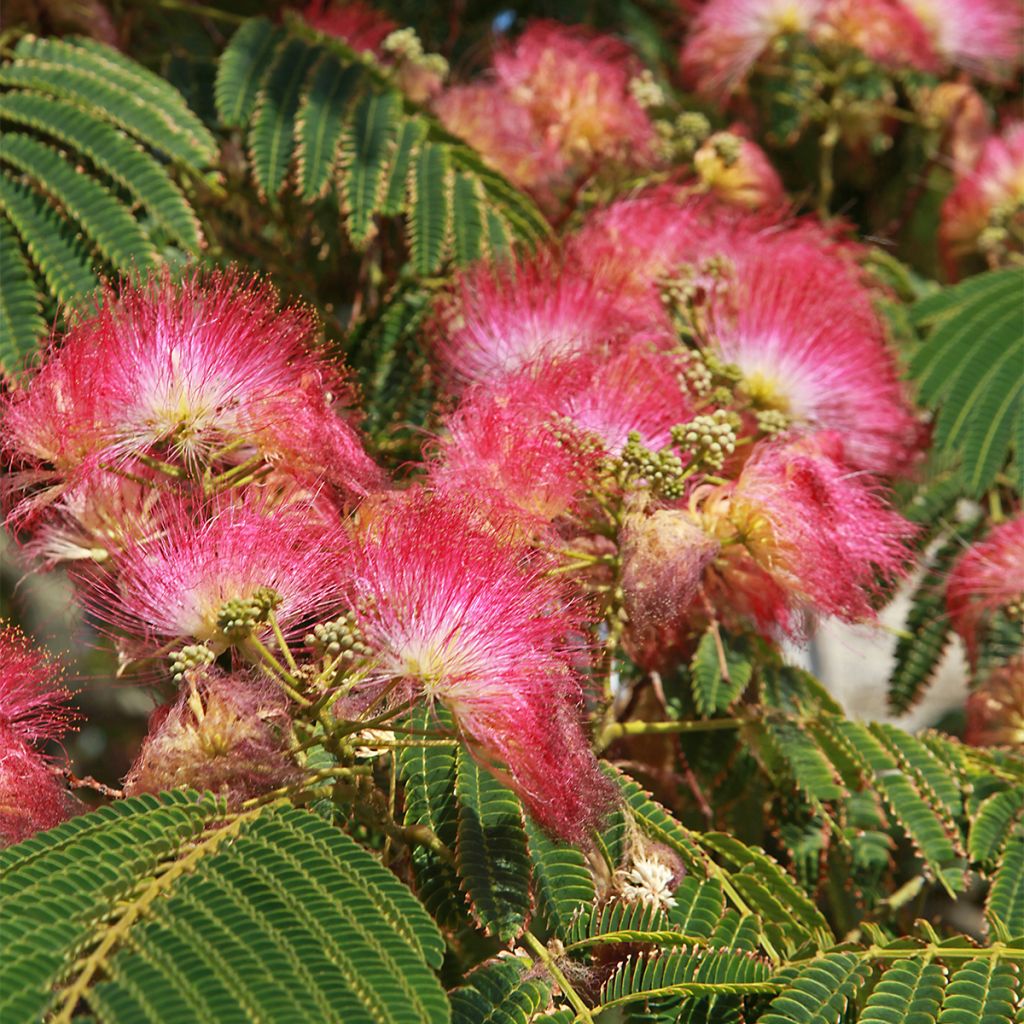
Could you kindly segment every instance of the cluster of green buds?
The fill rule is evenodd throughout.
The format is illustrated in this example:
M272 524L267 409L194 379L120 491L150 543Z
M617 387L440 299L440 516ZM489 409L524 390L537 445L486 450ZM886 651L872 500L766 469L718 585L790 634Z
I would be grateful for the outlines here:
M738 415L730 410L719 409L709 415L699 415L688 423L674 426L671 432L673 441L679 448L692 454L692 464L705 469L720 470L724 465L726 458L735 451L738 431L740 424Z
M768 408L756 410L755 414L756 418L758 431L766 436L773 437L787 430L790 424L790 419L784 412L778 409Z
M218 627L231 642L239 642L249 637L258 624L267 622L272 611L280 605L282 598L278 592L268 587L259 587L249 597L228 599L220 608L217 619Z
M180 683L188 672L205 668L212 664L216 657L213 651L204 644L191 644L171 653L169 657L171 675L174 682Z
M685 477L685 470L682 461L670 445L656 452L645 447L638 432L632 431L629 435L618 461L625 471L627 478L636 481L645 481L654 493L667 500L673 500L682 497Z
M711 125L709 120L703 113L687 111L681 113L672 121L664 119L655 121L654 125L658 138L659 149L666 160L672 160L680 158L687 159L692 156L711 133Z
M1019 252L1024 239L1024 199L1014 198L996 204L989 213L988 224L978 237L978 247L981 253L996 263L1003 264L1011 252Z
M684 263L657 279L660 300L673 321L678 332L685 337L698 337L702 334L705 315L704 310L709 296L728 284L733 274L733 265L726 256L716 255L695 264Z
M353 612L348 612L338 618L328 622L315 625L312 632L305 637L305 644L322 658L341 659L343 663L351 663L370 655L371 650L362 640Z
M408 27L394 30L383 40L382 49L391 54L399 61L403 61L421 68L443 79L448 76L449 68L447 60L440 54L425 52L421 40L414 29Z
M712 141L712 146L715 154L725 167L734 166L740 158L742 150L742 138L730 132L717 132Z
M665 106L666 98L664 91L655 79L652 72L648 69L644 69L641 73L630 80L628 86L630 93L635 101L643 108L650 109Z

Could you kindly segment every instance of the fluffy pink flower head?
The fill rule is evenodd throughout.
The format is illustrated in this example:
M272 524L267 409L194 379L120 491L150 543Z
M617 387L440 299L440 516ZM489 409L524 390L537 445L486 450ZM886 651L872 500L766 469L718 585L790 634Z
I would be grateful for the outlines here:
M478 510L465 502L413 493L389 515L369 525L354 554L352 605L363 642L371 649L378 681L402 680L449 710L474 754L490 769L500 761L533 817L556 835L581 841L610 805L609 789L586 742L579 716L580 690L571 670L567 635L578 626L557 585L530 567L523 548L510 542L505 530L482 527Z
M70 694L57 682L57 669L42 653L30 647L22 634L11 626L0 629L0 846L18 842L43 829L52 828L67 818L74 808L74 801L52 773L40 748L45 743L59 740L73 725L76 715L65 706Z
M431 466L430 479L435 488L454 494L473 494L480 503L494 510L499 516L520 520L528 531L543 530L554 520L571 511L595 471L597 455L593 448L568 435L549 407L521 394L518 380L505 387L478 388L471 391L446 423L447 430Z
M693 256L695 252L713 233L706 221L707 199L683 199L675 188L658 188L590 212L581 229L568 240L568 259L581 273L589 275L614 299L620 314L629 314L641 323L661 324L664 316L656 285L657 280Z
M340 39L357 52L371 52L379 57L384 40L399 27L397 23L361 0L312 0L302 11L302 18L315 29Z
M480 153L485 161L519 187L529 190L544 200L550 200L550 189L568 175L568 164L559 152L553 140L547 139L532 119L527 109L512 102L504 88L497 82L448 87L434 102L434 112L448 131L467 142Z
M363 494L380 478L352 429L331 408L336 397L348 397L345 385L310 343L316 320L299 306L280 309L276 290L231 271L196 272L177 283L166 273L139 285L127 283L104 293L100 309L78 318L22 393L13 395L4 408L7 453L32 484L47 473L66 480L101 463L119 463L140 455L155 456L193 469L220 459L230 465L260 453L269 462L285 461L297 472L322 476L351 494Z
M629 49L609 36L585 34L580 28L542 19L531 23L511 48L497 52L494 61L495 74L513 102L527 109L544 138L554 143L559 153L571 164L584 165L598 158L626 160L633 165L644 160L654 141L654 132L650 119L630 91L630 82L639 68Z
M591 278L573 268L561 265L558 257L548 252L507 263L480 262L457 275L452 290L440 304L434 328L437 352L448 377L458 385L493 382L517 372L538 361L548 361L600 350L611 338L625 329L626 325L618 323L612 296L602 295Z
M780 35L809 33L824 8L825 0L709 0L701 8L692 25L681 54L681 66L684 74L700 93L710 98L720 99L723 92L731 92L740 85L769 44Z
M947 585L947 607L954 627L963 639L972 660L976 657L980 632L991 617L1004 608L1018 617L1024 616L1024 514L994 528L985 539L972 545L955 565Z
M1016 225L1017 231L1024 234L1024 121L1011 122L1000 135L987 138L975 167L963 175L942 206L939 234L944 253L951 262L983 249L987 228L998 228L1005 223Z
M329 527L314 509L297 505L263 508L258 496L248 494L235 503L224 499L211 503L169 499L156 511L160 527L147 538L128 544L111 559L112 574L83 578L84 600L99 620L150 642L185 638L206 643L218 652L234 641L243 641L248 631L267 636L266 613L271 607L285 635L292 635L310 621L317 621L342 600L341 567L348 538L340 526Z
M436 101L434 110L447 128L477 148L487 161L514 182L546 200L576 174L593 172L601 161L615 161L644 167L653 155L655 135L651 120L633 95L629 84L639 67L624 46L610 37L582 34L579 26L567 26L551 21L534 21L512 46L497 52L490 81L447 89Z
M792 634L800 634L800 613L811 612L833 615L848 621L874 620L871 598L879 580L900 577L909 554L906 543L915 530L873 489L870 479L848 470L840 437L825 433L788 444L765 445L745 465L736 483L722 486L702 498L703 530L723 543L719 587L715 595L730 607L746 607L763 629L774 626Z
M671 428L692 418L693 410L682 380L684 365L676 355L638 343L607 359L583 357L542 374L535 401L544 401L552 411L567 420L576 430L596 440L605 454L619 455L632 433L638 433L644 447L657 451L671 441Z
M938 64L928 33L913 12L900 0L826 0L822 17L815 27L814 38L817 43L832 43L855 47L882 66L896 69L910 67L925 71L935 71Z
M175 703L156 712L141 750L125 780L124 792L128 796L187 787L200 791L208 790L227 797L232 807L284 784L299 774L286 749L289 723L286 698L281 690L266 680L232 675L208 669L186 675L186 683Z
M1021 34L1024 29L1024 13L1019 0L902 0L904 6L910 10L928 33L933 48L944 60L979 77L990 79L1004 79L1020 66L1022 58Z
M853 467L890 475L904 469L913 449L917 428L898 377L896 362L886 346L882 324L873 309L869 292L856 279L848 266L800 237L768 236L760 243L748 238L746 253L735 255L732 287L711 295L708 310L710 346L723 362L736 364L743 373L743 387L757 407L782 412L797 430L830 430L842 433L847 457Z

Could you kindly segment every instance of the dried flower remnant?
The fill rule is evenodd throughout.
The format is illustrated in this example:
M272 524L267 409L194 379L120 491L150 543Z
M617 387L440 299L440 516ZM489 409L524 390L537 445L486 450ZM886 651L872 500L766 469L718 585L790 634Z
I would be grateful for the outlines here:
M0 846L24 840L37 831L54 827L74 813L76 803L51 770L43 748L46 743L60 740L73 725L76 716L66 705L71 694L58 683L58 670L43 653L30 647L24 636L12 626L0 627Z
M176 702L153 713L150 732L125 780L124 791L129 796L186 787L201 791L209 790L228 799L229 806L236 807L241 803L283 785L298 776L298 769L286 750L289 727L286 698L280 690L266 680L226 674L211 668L186 671L183 688Z
M129 544L112 559L113 574L83 579L83 599L98 620L152 644L183 637L205 642L219 652L253 632L261 637L270 634L267 618L272 610L285 635L296 635L308 621L316 621L339 604L342 590L342 570L348 537L339 526L329 527L314 514L297 505L264 509L257 494L249 494L244 502L221 500L191 505L182 500L166 499L159 509L164 528L146 541Z
M560 588L528 565L527 553L501 525L483 526L479 511L470 503L413 492L388 514L368 526L354 554L352 606L363 641L373 653L372 682L382 688L399 682L448 708L473 754L487 767L506 775L532 815L546 828L563 838L583 841L611 801L609 786L586 742L579 717L580 687L571 670L571 653L565 637L579 625L565 605Z
M334 402L348 398L347 385L311 344L316 319L303 307L280 308L275 289L230 271L194 272L177 282L165 273L140 284L122 283L118 291L108 289L98 310L80 314L23 391L15 394L4 405L5 451L19 472L14 479L29 492L47 485L46 501L100 466L121 467L141 457L158 459L195 475L209 465L232 468L256 456L268 463L287 464L293 474L325 478L348 496L359 496L380 483L380 473L364 452L355 431L334 410Z
M963 554L954 567L947 585L947 606L954 628L964 641L970 659L975 662L983 631L989 620L1002 611L1016 621L1024 620L1024 514L1013 519L997 526L982 540L974 544Z
M980 746L1005 746L1015 750L1024 749L1024 656L1019 655L1004 664L994 668L975 690L969 696L967 701L965 738L968 743Z
M826 0L822 15L812 30L813 41L820 45L852 46L883 67L895 69L914 68L923 71L935 71L939 63L927 31L909 7L900 0Z
M676 509L659 509L648 515L628 519L621 533L620 554L623 566L621 583L628 620L624 642L631 656L646 668L660 668L678 654L705 571L720 551L720 542L704 532L687 511Z
M939 230L940 244L951 269L960 260L973 254L986 255L992 262L1003 262L1008 254L1024 250L1024 121L1008 124L1001 133L988 139L974 168L965 173L943 203Z

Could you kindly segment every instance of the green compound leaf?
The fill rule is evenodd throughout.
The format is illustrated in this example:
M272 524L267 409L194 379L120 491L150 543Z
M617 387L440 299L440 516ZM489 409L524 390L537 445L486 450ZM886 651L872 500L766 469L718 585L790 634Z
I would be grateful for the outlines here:
M532 862L534 885L538 906L550 930L556 935L564 939L573 921L583 909L591 906L596 897L594 881L582 852L576 847L553 840L528 817L526 823L528 846Z
M474 917L485 931L508 944L522 933L531 908L530 891L530 863L521 805L514 793L477 764L461 746L457 755L456 793L459 801L456 857L459 873Z
M968 848L972 861L988 864L996 859L1010 836L1014 824L1024 818L1024 787L1013 787L993 794L983 800L973 817L969 837Z
M854 953L828 953L799 972L795 981L773 1000L765 1014L759 1018L760 1024L831 1024L840 1019L848 1003L854 1000L871 975L871 966Z
M705 717L728 709L743 693L751 679L753 668L747 643L743 638L731 638L726 633L721 634L722 651L720 652L714 629L709 629L702 638L693 657L691 668L693 694L698 713Z
M920 301L911 311L917 325L931 329L928 337L911 361L910 370L923 403L939 410L934 444L938 453L959 461L963 468L961 476L966 495L979 496L987 490L1006 461L1024 403L1024 376L1014 371L1024 363L1024 315L1019 298L1024 291L1024 267L986 272Z
M1006 1024L1013 1020L1016 989L1019 983L1018 975L1013 966L990 957L965 963L953 975L947 986L938 1024Z
M528 1024L536 1019L534 1015L546 1006L550 998L550 987L539 977L526 978L524 964L513 960L497 960L486 963L470 973L464 984L449 993L452 1015L452 1024Z
M220 59L215 82L215 101L217 111L224 125L231 127L242 127L247 123L255 107L260 86L269 67L274 52L284 35L283 31L274 27L268 19L261 17L248 20L235 33Z
M38 1020L50 1009L60 1022L83 1003L101 1023L194 1020L274 1020L447 1022L449 1005L432 969L440 966L445 944L432 921L407 888L350 838L316 815L289 807L266 807L220 823L225 809L211 798L181 792L121 801L5 851L0 856L0 894L5 924L5 956L0 969L0 1012L6 1022Z
M992 877L992 882L987 903L988 914L1002 924L1006 932L1011 935L1024 934L1024 826L1018 825L1010 835Z
M946 983L946 972L937 964L922 959L912 960L908 959L895 962L887 969L867 1000L859 1020L860 1024L932 1024L937 1018Z
M39 298L35 288L31 269L23 254L13 229L6 220L0 220L0 317L0 366L13 373L21 369L35 351L46 328L45 322L40 314Z

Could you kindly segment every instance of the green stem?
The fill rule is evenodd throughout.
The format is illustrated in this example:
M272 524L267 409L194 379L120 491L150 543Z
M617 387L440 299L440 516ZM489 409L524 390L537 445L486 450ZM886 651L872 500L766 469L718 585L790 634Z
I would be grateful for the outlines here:
M558 966L554 958L545 945L530 932L526 931L522 938L524 943L542 962L561 991L576 1013L576 1020L589 1024L594 1024L594 1020L590 1010L575 991Z
M270 610L268 614L268 620L278 644L281 652L291 673L295 676L298 672L298 666L290 650L273 610Z
M248 20L245 16L217 9L203 4L193 3L186 0L153 0L156 6L169 10L178 11L189 14L208 17L214 20L240 25Z
M275 658L272 653L254 632L244 641L244 645L255 649L260 656L265 668L272 669L277 682L295 702L307 708L311 703L300 691L300 682Z
M613 741L625 736L636 735L651 735L707 732L742 728L746 723L746 719L736 718L717 718L705 720L690 720L657 722L633 721L612 723L606 726L602 732L597 750L603 750Z

